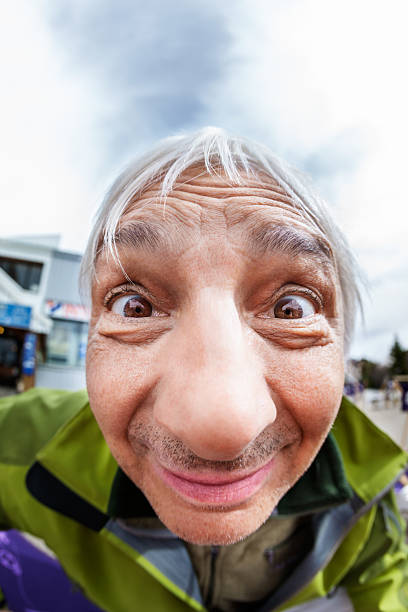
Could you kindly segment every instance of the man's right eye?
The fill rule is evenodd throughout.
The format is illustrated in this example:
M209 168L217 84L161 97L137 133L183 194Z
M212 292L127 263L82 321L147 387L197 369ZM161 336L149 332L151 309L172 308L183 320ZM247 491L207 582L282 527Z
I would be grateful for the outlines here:
M153 308L150 302L141 295L135 294L137 295L125 295L114 300L111 307L111 311L124 317L131 317L135 318L148 317L152 316Z

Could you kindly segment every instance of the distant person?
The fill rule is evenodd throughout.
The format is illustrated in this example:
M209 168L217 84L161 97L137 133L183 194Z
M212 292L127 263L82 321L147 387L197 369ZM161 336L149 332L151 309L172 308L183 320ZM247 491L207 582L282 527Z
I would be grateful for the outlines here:
M407 462L407 455L347 400L342 399L345 351L350 341L359 297L354 261L345 240L322 201L302 177L263 146L208 127L196 133L167 139L132 165L117 179L106 197L90 237L83 263L83 280L91 289L92 309L87 357L87 394L36 389L0 403L1 524L40 536L56 555L76 588L103 610L114 612L173 610L266 611L272 610L389 612L408 609L408 555L404 540L404 524L396 507L393 486Z

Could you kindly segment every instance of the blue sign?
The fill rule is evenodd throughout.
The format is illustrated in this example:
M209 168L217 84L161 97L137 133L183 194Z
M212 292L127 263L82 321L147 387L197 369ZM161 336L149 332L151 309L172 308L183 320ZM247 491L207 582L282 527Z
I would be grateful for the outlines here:
M33 375L35 371L36 338L37 340L36 334L30 333L26 333L23 346L22 365L22 373L26 375Z
M19 328L28 329L30 325L31 315L31 307L17 304L12 304L0 303L0 325L6 327L14 327Z

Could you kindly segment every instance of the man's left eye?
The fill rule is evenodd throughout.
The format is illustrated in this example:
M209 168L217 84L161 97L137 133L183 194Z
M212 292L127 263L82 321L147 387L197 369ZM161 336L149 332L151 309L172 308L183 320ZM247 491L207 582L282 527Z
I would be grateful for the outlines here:
M153 308L149 301L140 295L126 295L114 300L110 311L125 317L132 317L136 318L152 316Z
M316 308L312 301L304 297L297 295L289 295L281 298L277 301L273 307L273 313L275 318L288 319L297 319L306 317L316 313Z

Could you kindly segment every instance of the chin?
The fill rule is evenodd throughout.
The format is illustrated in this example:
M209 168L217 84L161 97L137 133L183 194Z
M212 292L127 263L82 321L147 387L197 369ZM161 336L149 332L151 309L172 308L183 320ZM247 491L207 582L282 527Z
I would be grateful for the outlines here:
M192 544L207 545L218 545L223 546L233 544L246 538L259 528L267 519L269 515L257 520L247 520L245 516L241 517L234 517L224 516L220 519L217 513L210 513L214 516L201 517L201 519L192 521L187 520L173 525L172 521L167 525L169 529L183 540Z
M245 504L234 508L220 508L212 509L196 507L185 507L183 502L179 508L175 505L171 508L155 508L158 516L168 529L187 542L200 545L218 545L223 546L233 544L246 538L257 530L270 516L276 505L270 499L266 501L257 497Z

